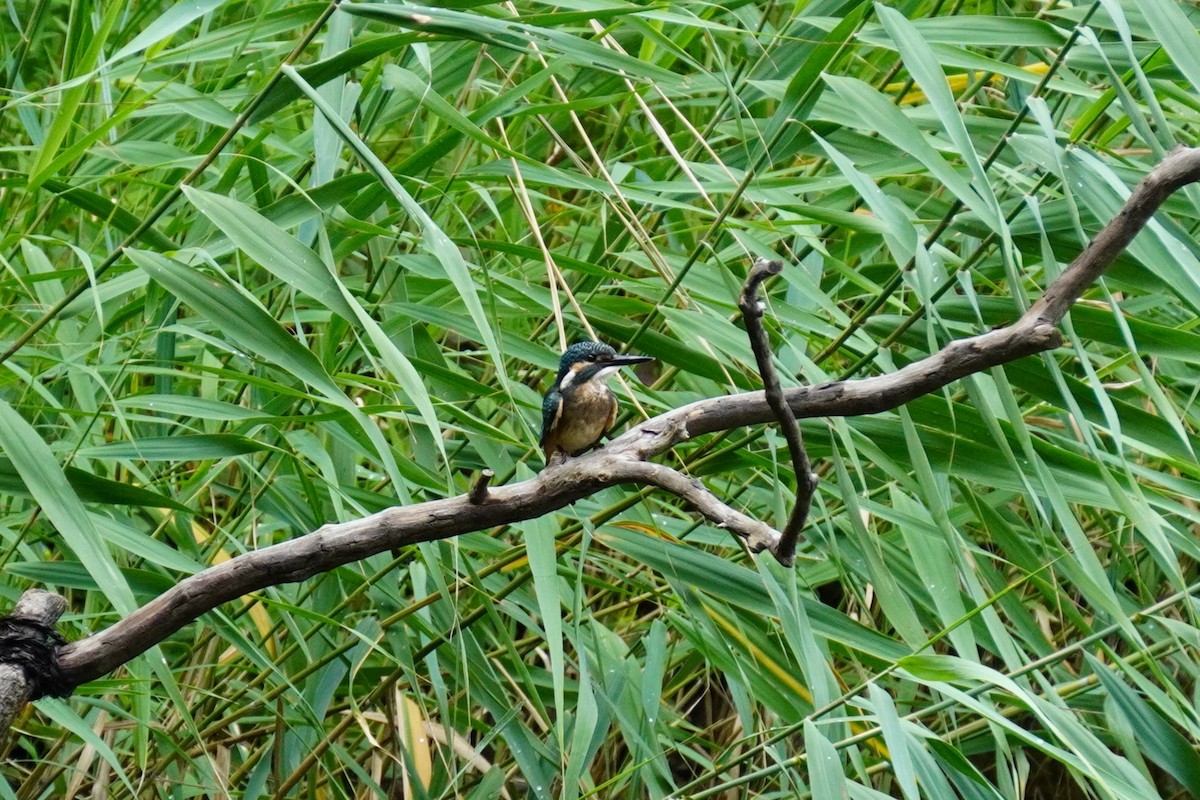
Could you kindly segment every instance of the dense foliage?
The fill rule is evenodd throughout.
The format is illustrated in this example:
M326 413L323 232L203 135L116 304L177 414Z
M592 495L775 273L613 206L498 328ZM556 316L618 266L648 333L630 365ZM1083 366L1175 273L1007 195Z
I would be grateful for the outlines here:
M389 4L30 0L9 5L0 29L0 449L0 590L7 604L32 584L68 595L67 638L93 633L206 564L391 505L463 492L483 467L510 481L538 470L539 402L564 341L595 336L659 360L617 386L629 418L759 386L734 301L749 258L776 255L793 264L769 290L768 319L786 383L888 372L948 342L1014 319L1113 213L1130 185L1177 142L1194 142L1200 117L1200 43L1193 4L1177 0L1034 3L825 0L791 3L455 1L438 8ZM797 568L752 556L661 494L614 489L527 524L397 551L227 605L69 700L40 700L6 742L0 797L766 797L1163 798L1200 795L1197 585L1200 256L1198 189L1182 191L1068 319L1066 348L978 375L886 415L803 422L822 482ZM702 438L677 449L671 461L747 512L782 526L795 483L781 438L770 428Z

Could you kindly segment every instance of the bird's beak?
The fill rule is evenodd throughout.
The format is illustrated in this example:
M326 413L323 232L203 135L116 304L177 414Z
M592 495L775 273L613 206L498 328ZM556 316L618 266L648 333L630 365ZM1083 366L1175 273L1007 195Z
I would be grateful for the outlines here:
M612 357L607 363L608 366L621 367L650 362L655 360L653 357L629 355L621 355L619 354Z

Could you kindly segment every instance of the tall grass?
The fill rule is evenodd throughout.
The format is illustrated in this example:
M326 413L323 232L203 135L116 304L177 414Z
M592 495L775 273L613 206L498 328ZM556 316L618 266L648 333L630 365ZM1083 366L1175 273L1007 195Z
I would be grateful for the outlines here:
M205 564L395 504L462 492L482 467L511 480L538 470L539 403L564 340L596 336L658 358L659 368L619 385L626 420L759 384L735 300L749 258L776 255L793 264L770 290L768 315L785 381L810 382L892 370L959 337L1013 320L1118 207L1126 190L1175 143L1196 140L1200 54L1194 6L1170 0L1050 4L820 0L799 4L453 3L437 8L378 3L147 3L41 0L10 6L0 29L0 346L13 351L0 369L0 591L10 602L31 584L69 596L68 637L96 631ZM796 570L751 557L663 495L609 489L555 516L389 554L229 604L67 701L41 700L8 740L2 797L938 797L1183 797L1200 793L1197 710L1197 442L1200 274L1196 188L1181 193L1068 318L1065 349L974 376L886 415L805 421L804 434L823 480ZM782 439L770 428L699 439L677 449L673 461L745 511L782 526L795 485Z

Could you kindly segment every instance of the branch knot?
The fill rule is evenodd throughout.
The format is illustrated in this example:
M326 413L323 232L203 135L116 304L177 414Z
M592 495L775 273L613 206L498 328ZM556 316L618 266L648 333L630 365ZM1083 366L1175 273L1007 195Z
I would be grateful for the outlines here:
M35 619L7 616L0 619L0 662L20 668L30 688L30 701L46 696L66 697L71 694L73 687L67 680L58 660L58 649L66 644L65 640L55 629L53 625Z

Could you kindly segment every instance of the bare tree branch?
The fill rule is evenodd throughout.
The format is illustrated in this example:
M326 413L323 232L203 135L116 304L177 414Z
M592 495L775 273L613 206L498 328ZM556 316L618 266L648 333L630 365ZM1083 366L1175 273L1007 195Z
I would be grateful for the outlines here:
M466 495L389 509L359 520L325 526L305 536L236 557L191 576L110 628L64 647L59 660L69 682L77 685L104 675L222 603L269 586L298 581L341 565L407 544L436 540L548 514L602 489L619 484L651 485L680 496L711 520L745 539L752 548L780 553L781 534L723 504L697 482L649 460L693 436L775 420L776 414L763 391L697 401L639 424L598 451L551 466L531 480L503 486L479 488ZM888 375L783 390L782 396L795 418L881 413L932 392L961 377L1059 346L1062 338L1056 326L1079 296L1123 250L1171 192L1200 178L1200 149L1178 148L1166 157L1134 190L1120 213L1047 289L1044 296L1012 326L952 342L938 352ZM15 687L19 676L0 681Z
M680 418L664 415L641 425L600 450L550 466L533 479L488 489L481 503L474 503L470 494L388 509L358 520L324 526L305 536L243 554L189 577L102 632L67 645L59 660L70 681L78 685L106 674L220 604L265 587L301 580L387 550L420 542L428 542L529 519L560 509L601 489L620 484L651 485L678 495L715 523L744 538L753 550L774 549L780 536L768 526L728 507L697 483L664 466L647 462L688 436Z
M646 461L631 463L623 467L636 482L658 487L681 498L718 527L726 529L743 539L752 552L766 550L778 552L781 534L763 522L754 519L728 506L707 490L698 479L690 478L667 466Z
M797 481L796 498L774 554L781 563L789 566L793 564L797 543L805 526L818 481L817 475L812 472L810 462L795 415L784 399L778 375L775 369L769 339L762 321L764 308L758 296L758 288L768 277L778 274L783 268L783 262L775 260L757 259L752 265L739 299L739 304L763 384L766 400L782 429L787 443Z
M1165 200L1178 189L1200 179L1200 149L1179 145L1172 150L1134 189L1115 217L1099 232L1061 275L1048 286L1044 294L1025 316L1035 316L1039 323L1053 324L1060 322L1072 305L1082 294L1126 248L1138 232L1142 230Z

